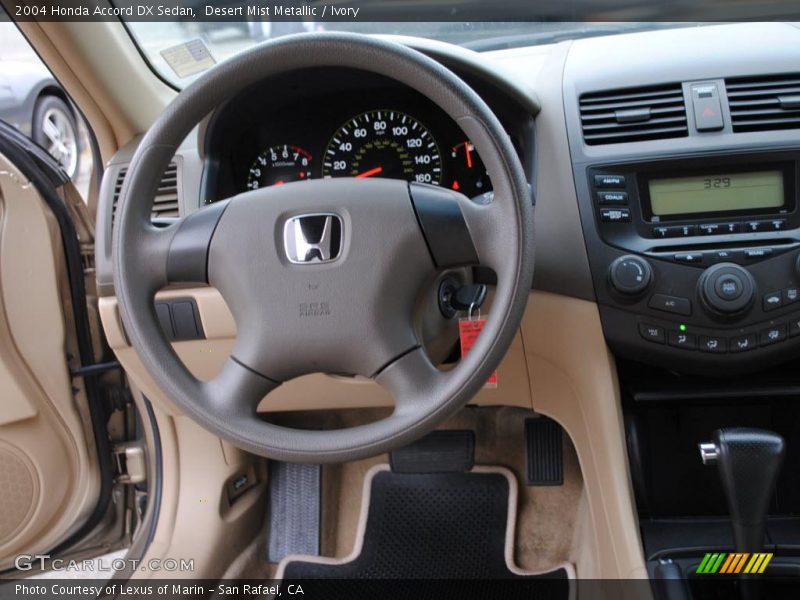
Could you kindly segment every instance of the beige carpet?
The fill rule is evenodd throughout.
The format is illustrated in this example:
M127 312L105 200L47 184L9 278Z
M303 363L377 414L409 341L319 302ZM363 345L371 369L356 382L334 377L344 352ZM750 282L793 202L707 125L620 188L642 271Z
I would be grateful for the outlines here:
M519 487L519 502L515 546L516 562L523 569L534 571L544 570L568 561L583 487L580 469L575 451L569 439L564 435L564 482L563 486L541 487L525 487L524 421L534 413L517 408L467 407L442 429L472 429L476 435L476 464L507 467L517 476ZM323 473L322 555L340 558L348 555L353 547L360 512L364 477L373 464L389 462L385 456L338 465L324 466ZM277 565L266 563L266 531L262 531L243 555L236 560L226 575L233 577L269 577ZM379 413L372 411L352 411L326 415L281 415L276 422L321 428L341 427L376 418Z

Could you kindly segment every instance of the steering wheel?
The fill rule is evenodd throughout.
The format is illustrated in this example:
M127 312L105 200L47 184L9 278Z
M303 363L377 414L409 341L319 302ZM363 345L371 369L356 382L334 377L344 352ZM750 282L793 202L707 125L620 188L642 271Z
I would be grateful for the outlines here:
M521 321L533 278L533 207L530 189L509 137L487 105L468 85L439 63L405 46L357 34L315 33L284 37L258 46L216 66L180 92L144 136L132 160L122 189L113 238L114 283L125 331L147 370L165 393L202 426L244 450L277 460L318 463L347 461L378 454L413 441L456 412L477 393L505 354ZM151 225L150 210L160 177L182 141L207 114L249 86L276 74L315 67L348 67L382 75L413 88L444 110L468 136L486 165L494 190L493 202L481 205L452 190L389 179L318 179L249 191L199 210L162 230ZM371 423L339 430L309 431L273 425L258 418L258 403L284 381L313 372L368 376L392 393L396 407L389 416ZM490 267L498 276L490 317L470 353L453 370L439 370L428 358L415 331L414 312L422 291L444 269L472 265ZM218 376L200 382L185 368L160 329L153 304L156 292L172 283L211 284L222 294L238 326L235 345Z

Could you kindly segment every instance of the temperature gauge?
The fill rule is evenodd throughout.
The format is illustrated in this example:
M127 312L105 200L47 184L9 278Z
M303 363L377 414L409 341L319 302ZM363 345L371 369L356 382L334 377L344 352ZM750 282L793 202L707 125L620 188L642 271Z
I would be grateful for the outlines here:
M472 197L491 191L492 187L485 167L471 142L465 141L451 148L451 165L448 185L451 189L459 191L467 196Z

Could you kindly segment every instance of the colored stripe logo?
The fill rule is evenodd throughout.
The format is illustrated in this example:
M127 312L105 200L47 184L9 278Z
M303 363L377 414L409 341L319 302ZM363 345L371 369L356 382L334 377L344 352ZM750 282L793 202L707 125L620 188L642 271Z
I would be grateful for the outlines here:
M706 553L696 571L697 574L763 574L773 557L773 553Z

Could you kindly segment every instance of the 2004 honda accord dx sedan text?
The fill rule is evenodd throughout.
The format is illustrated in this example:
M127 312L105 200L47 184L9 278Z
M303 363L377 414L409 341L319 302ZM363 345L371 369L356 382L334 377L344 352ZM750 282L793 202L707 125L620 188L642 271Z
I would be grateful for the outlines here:
M701 5L601 2L476 4L471 2L339 3L174 2L182 17L158 16L158 4L95 0L58 5L4 2L7 46L49 69L72 119L87 130L82 191L71 182L70 168L12 125L0 123L0 555L6 596L142 597L495 598L708 600L795 598L800 590L800 32L792 4L718 1Z

